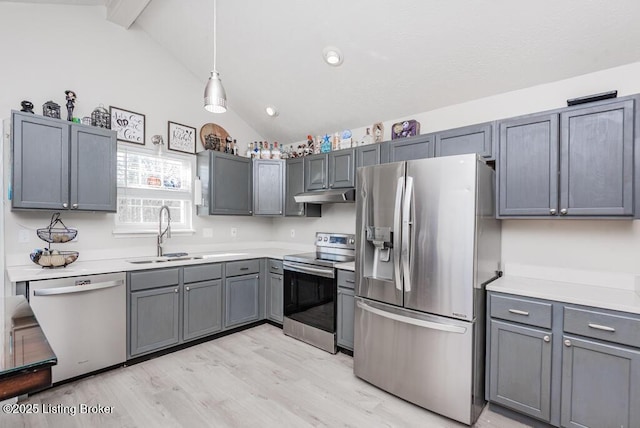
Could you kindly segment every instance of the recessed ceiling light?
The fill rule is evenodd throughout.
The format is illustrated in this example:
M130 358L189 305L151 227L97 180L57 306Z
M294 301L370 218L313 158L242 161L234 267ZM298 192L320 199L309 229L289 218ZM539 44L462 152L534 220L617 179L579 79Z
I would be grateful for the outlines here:
M328 46L323 49L323 55L325 62L332 66L338 66L342 64L343 60L343 56L341 52L338 48L332 46Z
M274 106L267 106L265 109L266 112L268 116L273 117L274 117L278 116L279 112L277 110Z

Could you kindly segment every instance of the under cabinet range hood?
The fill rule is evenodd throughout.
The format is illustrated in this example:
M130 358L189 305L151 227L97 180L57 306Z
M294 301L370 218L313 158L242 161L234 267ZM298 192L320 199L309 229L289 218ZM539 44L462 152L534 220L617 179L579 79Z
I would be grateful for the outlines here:
M296 203L312 203L316 204L333 203L353 203L355 200L355 188L346 188L344 189L336 189L312 191L296 194L294 197Z

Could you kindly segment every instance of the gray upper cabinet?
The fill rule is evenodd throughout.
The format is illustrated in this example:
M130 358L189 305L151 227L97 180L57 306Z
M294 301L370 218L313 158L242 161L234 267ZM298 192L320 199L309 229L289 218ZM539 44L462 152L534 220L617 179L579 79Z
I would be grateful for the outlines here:
M381 163L381 144L367 144L369 145L360 146L355 149L355 168L366 166L370 166L377 165Z
M424 134L406 138L393 140L383 143L383 152L381 155L382 159L389 162L405 161L433 157L434 155L434 142L432 134Z
M562 370L561 425L565 427L583 428L588 427L640 427L640 351L570 336L563 336Z
M317 204L312 204L296 203L294 196L305 191L305 158L292 158L286 160L285 175L285 216L295 216L318 217L321 215L321 206Z
M491 320L490 382L489 395L490 400L539 419L549 422L551 405L551 373L552 353L551 332L499 321Z
M484 123L460 128L443 131L435 134L435 157L473 153L476 153L486 159L494 159L493 146L493 123Z
M284 175L285 163L281 160L253 160L253 215L279 216L283 215L284 207L284 194L285 190L284 181Z
M603 217L633 217L633 207L634 99L629 99L579 108L574 107L555 112L502 121L499 125L499 158L497 167L498 213L500 217L580 216Z
M75 124L65 121L13 111L12 116L13 129L12 136L12 151L13 155L12 184L13 191L12 209L36 209L59 210L65 209L116 212L116 135L115 131Z
M328 164L329 186L331 188L347 188L355 186L355 175L354 170L355 166L354 149L347 149L343 150L333 151L328 154Z
M541 115L504 121L499 124L499 156L497 168L497 180L499 204L498 212L500 216L543 216L556 215L558 211L558 160L559 146L557 113Z
M328 174L328 156L325 154L318 154L304 157L305 190L307 191L324 189L328 188L329 181Z
M198 214L219 215L252 215L253 210L252 173L252 161L248 158L212 151L205 151L198 154L198 174L202 182L203 204L198 207Z
M633 180L634 100L625 101L567 111L560 115L561 128L560 149L560 213L565 215L584 216L633 216Z

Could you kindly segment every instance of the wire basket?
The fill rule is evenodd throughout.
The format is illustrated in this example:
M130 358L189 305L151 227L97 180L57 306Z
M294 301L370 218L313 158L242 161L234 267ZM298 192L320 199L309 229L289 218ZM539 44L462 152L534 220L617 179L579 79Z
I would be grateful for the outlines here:
M77 235L78 231L74 229L67 228L60 218L60 213L54 213L52 216L51 221L48 227L37 229L37 236L41 239L49 243L65 243L74 239Z
M29 255L33 262L38 265L46 268L65 267L74 262L79 257L79 252L75 251L64 251L50 250L44 249L46 250L37 250Z

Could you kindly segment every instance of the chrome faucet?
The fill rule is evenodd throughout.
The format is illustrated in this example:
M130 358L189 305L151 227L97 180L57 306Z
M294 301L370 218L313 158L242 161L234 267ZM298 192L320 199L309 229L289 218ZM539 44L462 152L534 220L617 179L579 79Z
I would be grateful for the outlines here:
M166 236L167 239L171 237L171 219L169 207L167 205L163 205L159 211L159 226L157 240L157 256L159 257L163 255L162 245L164 241L163 237ZM162 231L162 219L163 215L161 214L166 210L167 216L167 223L166 228Z

